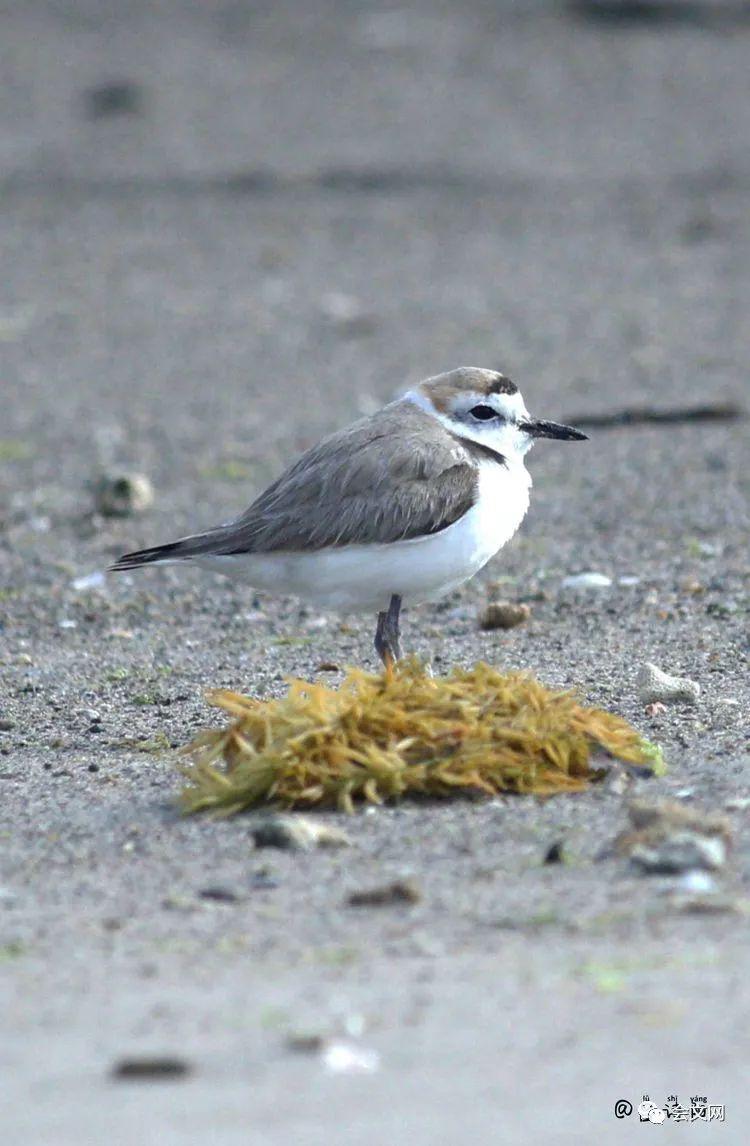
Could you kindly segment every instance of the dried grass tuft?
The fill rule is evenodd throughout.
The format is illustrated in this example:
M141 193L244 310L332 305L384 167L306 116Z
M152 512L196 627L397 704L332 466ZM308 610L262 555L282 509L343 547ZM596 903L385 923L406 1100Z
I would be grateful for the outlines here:
M350 668L340 688L292 679L285 698L265 701L222 690L209 693L209 700L233 717L228 728L204 732L184 750L193 761L182 769L186 782L180 798L185 812L209 810L228 815L260 804L352 810L356 801L379 803L408 795L442 798L471 794L509 792L544 795L581 790L603 773L592 764L592 754L599 748L624 761L660 770L659 752L617 715L581 705L572 692L550 690L526 673L502 673L483 663L438 679L429 676L414 658L381 675Z

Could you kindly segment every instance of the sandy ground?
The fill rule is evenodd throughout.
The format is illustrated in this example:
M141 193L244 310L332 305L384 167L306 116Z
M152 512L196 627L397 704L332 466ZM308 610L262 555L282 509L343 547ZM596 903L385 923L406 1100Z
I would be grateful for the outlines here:
M570 1143L625 1140L638 1116L616 1120L615 1100L702 1095L726 1108L726 1123L642 1131L711 1143L747 1141L748 917L742 910L691 915L673 906L674 878L640 876L619 859L596 859L624 824L627 798L669 796L730 815L735 840L721 892L742 906L750 879L747 642L747 422L593 430L588 445L541 444L532 455L533 507L519 536L477 581L443 603L407 614L406 643L442 669L480 659L526 669L623 714L665 748L667 777L545 802L517 799L382 809L347 821L354 848L306 855L252 849L249 821L180 820L174 759L159 738L177 746L214 719L203 688L222 684L275 695L288 674L314 674L320 662L371 663L371 617L341 622L202 574L155 571L82 590L73 583L122 552L231 517L298 451L420 377L464 362L506 369L539 415L562 420L629 407L747 400L747 345L739 337L750 283L748 14L740 4L630 6L521 3L191 5L29 4L2 6L0 133L0 819L1 1135L4 1146L350 1143ZM112 521L93 514L92 481L118 466L148 473L157 495L145 516ZM635 673L645 659L700 682L700 703L649 717L636 697ZM376 1071L338 1074L288 1043L302 1032L347 1039L380 1057ZM487 581L502 578L508 596L532 603L531 622L507 634L478 631ZM184 1056L192 1072L180 1081L113 1081L113 1063L138 1053ZM423 898L415 905L353 910L347 893L403 876L416 880ZM590 568L613 578L611 590L571 598L562 578ZM563 839L572 862L544 866L546 849Z

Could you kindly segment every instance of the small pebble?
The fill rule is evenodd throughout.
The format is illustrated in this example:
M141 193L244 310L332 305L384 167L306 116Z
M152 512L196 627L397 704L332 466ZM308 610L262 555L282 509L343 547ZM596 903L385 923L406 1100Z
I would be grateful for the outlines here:
M544 855L542 863L546 865L551 865L560 864L565 862L565 846L564 841L558 840L550 845Z
M261 869L252 873L250 880L250 886L253 891L273 890L279 887L279 880L275 878L271 872L267 870Z
M232 889L218 885L216 886L210 886L200 889L198 893L199 898L206 900L222 903L233 904L239 902L240 897Z
M687 828L713 835L720 835L728 840L731 832L729 821L722 815L683 805L667 800L653 802L645 800L631 800L627 808L628 816L633 827L637 830L656 827L667 829L672 828Z
M530 605L504 600L490 602L480 615L479 624L481 629L487 631L501 629L510 629L523 623L531 616Z
M162 1057L124 1058L115 1063L111 1070L112 1077L118 1080L149 1081L183 1079L191 1073L192 1067L186 1060L177 1057L165 1056Z
M694 871L712 871L722 869L726 862L730 837L730 827L725 817L709 813L671 801L652 803L644 801L632 801L627 808L633 830L621 834L615 841L616 850L627 855L646 874L679 874Z
M317 847L351 847L351 841L347 834L342 830L299 815L276 815L266 817L257 823L251 830L256 847L275 847L290 850L310 851Z
M736 897L716 892L712 892L706 895L673 895L672 900L672 906L685 913L706 915L711 914L732 914L747 915L749 906L746 901Z
M413 880L400 879L384 885L351 893L347 898L347 904L354 907L365 906L383 906L395 904L416 904L422 899L421 892Z
M630 848L630 859L647 873L662 874L674 874L696 869L717 870L723 867L726 861L726 844L718 837L709 837L686 831L674 833L666 838L653 841L643 839L633 843Z
M150 507L154 500L154 491L149 478L142 474L134 473L118 473L120 474L102 475L95 484L94 493L96 509L105 516L127 516L142 513Z
M700 685L695 681L670 675L648 661L639 669L636 679L636 685L640 702L645 705L660 703L665 704L680 702L694 704L700 695Z
M288 1050L298 1053L308 1054L319 1053L324 1050L326 1043L326 1039L321 1033L306 1033L293 1033L288 1036L285 1044Z
M89 88L84 93L85 109L88 117L95 120L127 115L137 115L143 111L143 92L139 84L129 79L118 79L104 82Z
M377 328L377 321L374 315L365 311L357 298L338 292L331 292L322 296L320 300L320 309L323 316L343 333L357 336L373 333Z
M591 590L601 590L611 587L612 583L612 579L606 575L593 571L588 571L577 574L568 576L563 579L562 584L562 589L582 590L586 591Z

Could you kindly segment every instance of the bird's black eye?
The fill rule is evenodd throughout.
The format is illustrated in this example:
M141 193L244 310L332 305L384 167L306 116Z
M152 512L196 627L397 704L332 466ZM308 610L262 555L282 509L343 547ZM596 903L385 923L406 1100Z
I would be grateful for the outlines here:
M470 413L475 419L483 421L498 417L498 413L492 406L481 404L470 409Z

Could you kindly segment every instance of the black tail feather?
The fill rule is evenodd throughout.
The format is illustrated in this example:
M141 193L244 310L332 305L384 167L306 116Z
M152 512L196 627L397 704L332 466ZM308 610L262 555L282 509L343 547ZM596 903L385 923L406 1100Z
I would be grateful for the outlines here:
M156 562L178 558L189 555L183 542L179 541L149 548L143 550L125 554L108 567L108 572L130 570Z

